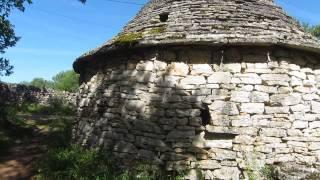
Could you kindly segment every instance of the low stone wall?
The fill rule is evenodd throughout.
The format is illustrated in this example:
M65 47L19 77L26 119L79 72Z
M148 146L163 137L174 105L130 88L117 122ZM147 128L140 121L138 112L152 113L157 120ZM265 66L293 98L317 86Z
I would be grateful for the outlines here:
M82 79L88 80L81 85L78 98L79 118L74 130L74 138L78 143L92 147L103 147L111 150L117 158L120 166L129 166L137 162L145 162L157 164L169 171L185 169L190 170L190 179L195 178L196 173L199 169L206 179L237 179L248 177L247 169L258 170L266 165L273 165L283 163L294 162L301 165L316 165L320 163L320 93L319 89L320 81L320 74L319 57L300 52L267 48L228 48L221 50L207 48L185 47L173 48L159 51L138 51L134 54L127 54L110 57L97 66L92 65L93 70L81 73ZM301 174L302 179L307 175Z
M12 84L0 82L0 101L4 104L19 104L25 102L36 103L45 104L49 104L49 102L50 98L55 97L61 97L66 100L66 101L72 105L76 105L76 96L78 96L74 93L64 92L60 92L49 89L41 89L36 87L19 84Z

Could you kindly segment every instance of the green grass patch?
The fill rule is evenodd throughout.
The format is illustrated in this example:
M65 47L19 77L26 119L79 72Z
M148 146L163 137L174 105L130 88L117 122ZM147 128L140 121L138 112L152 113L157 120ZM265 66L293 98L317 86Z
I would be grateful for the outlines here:
M84 149L83 147L76 145L72 145L65 148L50 149L46 155L42 159L39 164L39 178L42 179L54 180L77 179L87 180L96 179L107 179L112 176L112 168L111 161L107 155L107 154L101 151Z

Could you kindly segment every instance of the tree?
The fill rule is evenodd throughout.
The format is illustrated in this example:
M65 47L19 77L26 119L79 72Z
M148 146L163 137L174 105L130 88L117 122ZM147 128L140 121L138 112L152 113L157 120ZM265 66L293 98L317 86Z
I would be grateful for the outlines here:
M35 78L29 83L27 84L29 85L43 89L48 88L52 88L53 86L52 82L46 80L42 78Z
M7 48L15 46L15 45L20 38L20 37L16 36L14 29L14 27L10 22L8 19L10 13L13 9L17 9L23 12L25 9L25 3L30 4L33 2L30 0L3 0L1 1L0 2L0 54L4 54ZM0 58L0 76L7 75L5 76L12 74L13 72L13 66L9 64L9 60L5 58L1 57Z
M53 78L53 83L54 89L59 90L65 91L74 92L78 89L79 85L79 75L74 72L73 70L68 70L70 71L64 71L59 73L55 76Z
M23 12L24 12L26 3L27 4L31 4L33 0L1 0L0 3L0 55L4 54L6 49L15 46L18 41L20 38L15 33L14 29L14 25L12 25L8 18L12 10L17 9ZM10 65L9 60L3 57L0 57L0 76L6 75L7 76L13 73L13 67L14 66ZM84 3L87 1L85 0L79 0L80 2Z

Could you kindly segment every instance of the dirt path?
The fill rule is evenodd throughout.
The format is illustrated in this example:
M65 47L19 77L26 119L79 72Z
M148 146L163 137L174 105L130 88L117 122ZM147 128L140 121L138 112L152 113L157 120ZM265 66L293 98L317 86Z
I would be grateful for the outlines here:
M41 155L44 151L45 147L44 145L45 135L41 130L36 127L38 126L32 126L32 133L26 138L16 140L13 146L4 154L0 154L0 180L20 180L20 179L24 180L33 179L32 177L37 173L34 167L34 163ZM18 131L14 133L22 133Z

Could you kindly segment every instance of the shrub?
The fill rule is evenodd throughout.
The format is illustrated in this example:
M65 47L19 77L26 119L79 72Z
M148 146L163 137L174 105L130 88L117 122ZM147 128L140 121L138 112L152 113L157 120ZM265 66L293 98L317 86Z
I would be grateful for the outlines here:
M63 71L59 73L52 78L53 80L53 88L57 90L72 92L76 92L79 87L79 75L74 72L73 70L68 70L70 71Z
M52 97L48 100L48 104L46 105L41 104L37 103L31 103L25 102L18 107L19 112L28 113L39 115L74 115L75 112L74 107L73 107L63 100L62 98L58 97Z
M64 148L50 149L39 164L40 179L56 180L75 179L89 180L94 179L108 179L112 177L112 161L106 153L102 151L92 150L87 150L80 146L76 145L71 145L70 147Z

